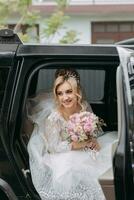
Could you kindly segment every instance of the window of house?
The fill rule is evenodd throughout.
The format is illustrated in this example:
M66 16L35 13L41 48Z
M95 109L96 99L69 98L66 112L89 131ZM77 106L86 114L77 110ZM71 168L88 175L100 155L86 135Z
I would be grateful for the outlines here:
M112 33L117 32L118 32L118 25L116 24L107 24L106 29L107 32L114 32Z
M131 32L132 31L131 28L131 24L120 24L119 27L119 31L122 32Z
M122 40L133 38L134 32L134 22L93 22L92 25L92 43L101 44L112 44Z
M104 24L98 24L97 26L93 26L93 31L96 32L105 32L105 28Z

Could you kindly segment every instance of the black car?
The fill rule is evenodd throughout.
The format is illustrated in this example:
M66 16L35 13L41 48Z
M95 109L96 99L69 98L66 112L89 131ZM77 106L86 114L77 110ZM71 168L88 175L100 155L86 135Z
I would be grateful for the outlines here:
M56 69L63 67L74 67L79 71L82 81L82 85L86 93L87 99L90 103L94 112L104 120L107 126L104 129L105 134L111 132L111 137L115 137L115 142L113 146L113 168L101 176L99 180L107 200L134 200L134 50L134 46L129 45L123 46L120 43L121 53L123 49L124 55L119 54L117 50L117 45L33 45L23 45L17 35L10 30L6 29L0 31L0 200L19 200L26 199L39 200L40 198L33 185L29 165L29 156L27 150L27 145L31 132L32 128L27 118L27 113L26 106L28 98L33 96L42 90L47 92L51 90L52 80Z

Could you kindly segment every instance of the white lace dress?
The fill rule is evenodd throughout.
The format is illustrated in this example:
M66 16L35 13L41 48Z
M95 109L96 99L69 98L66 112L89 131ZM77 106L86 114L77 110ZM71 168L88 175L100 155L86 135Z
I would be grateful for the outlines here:
M100 143L102 147L96 158L90 153L83 150L71 150L71 147L66 138L65 134L65 128L67 123L64 119L59 112L54 109L48 117L37 122L35 126L34 130L28 144L29 159L32 178L33 183L42 200L105 200L104 195L98 181L98 177L110 167L112 163L111 156L111 143L106 141Z

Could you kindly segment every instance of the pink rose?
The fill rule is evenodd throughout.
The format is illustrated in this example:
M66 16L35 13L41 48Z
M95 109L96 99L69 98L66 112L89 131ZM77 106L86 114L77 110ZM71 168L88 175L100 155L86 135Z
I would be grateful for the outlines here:
M76 135L71 135L71 137L72 141L77 142L78 140L78 136Z

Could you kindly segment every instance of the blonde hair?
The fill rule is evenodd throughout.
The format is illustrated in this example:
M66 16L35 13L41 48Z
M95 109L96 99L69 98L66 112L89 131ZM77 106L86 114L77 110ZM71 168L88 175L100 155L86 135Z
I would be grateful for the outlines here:
M85 103L83 99L83 97L81 89L80 82L75 78L76 77L70 74L68 77L67 74L63 74L65 75L60 75L56 77L54 84L53 92L54 94L55 100L57 103L58 105L57 91L58 87L64 83L64 82L68 82L70 85L73 91L77 97L78 101L79 106L80 104L81 110L81 111L85 111L87 109L87 105ZM68 71L67 72L68 74Z

